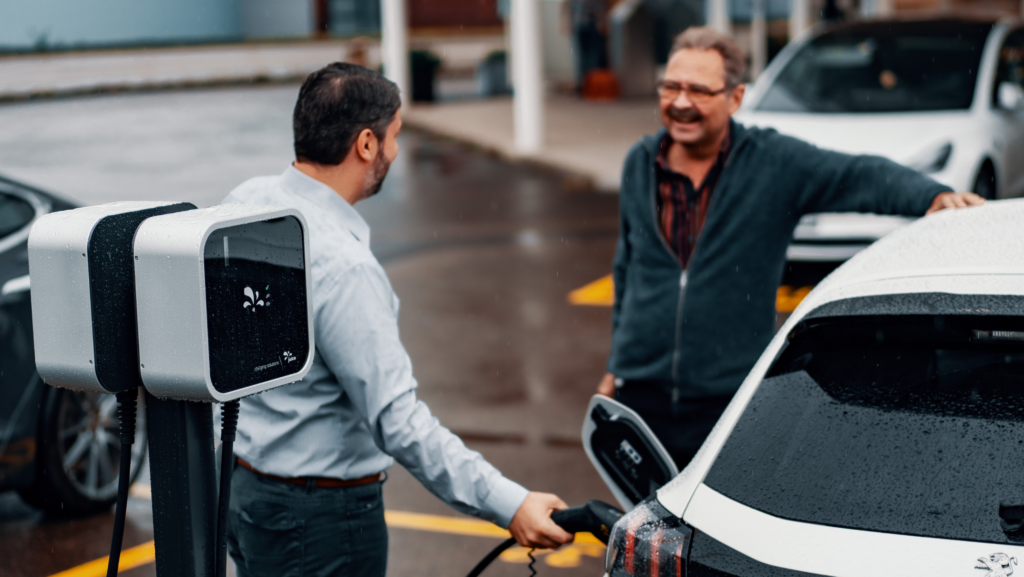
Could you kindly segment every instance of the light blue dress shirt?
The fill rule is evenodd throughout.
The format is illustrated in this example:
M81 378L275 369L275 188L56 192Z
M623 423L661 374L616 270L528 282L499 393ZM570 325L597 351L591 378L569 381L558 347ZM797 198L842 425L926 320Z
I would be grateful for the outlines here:
M470 450L432 415L425 403L417 399L411 361L400 340L398 322L399 302L381 265L370 251L370 228L355 209L330 188L290 166L280 176L252 178L232 191L222 202L290 207L300 210L308 224L316 350L311 370L302 381L242 399L235 452L259 471L285 477L317 476L352 480L386 470L397 458L426 488L455 509L507 527L528 491L505 477L477 452Z

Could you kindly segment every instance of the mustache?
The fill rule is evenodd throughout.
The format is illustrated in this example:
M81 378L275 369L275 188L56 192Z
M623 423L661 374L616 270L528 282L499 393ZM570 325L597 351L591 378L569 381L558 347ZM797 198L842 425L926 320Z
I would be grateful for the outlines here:
M680 108L673 106L667 110L667 115L674 121L686 123L696 122L703 119L703 115L699 110L694 107L686 108Z

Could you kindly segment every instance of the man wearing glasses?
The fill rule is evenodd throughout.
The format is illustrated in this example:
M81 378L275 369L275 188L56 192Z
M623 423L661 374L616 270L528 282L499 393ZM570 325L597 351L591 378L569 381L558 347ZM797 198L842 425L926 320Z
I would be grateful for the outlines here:
M983 199L971 193L957 193L917 172L880 157L848 155L825 150L771 130L747 128L730 119L743 102L745 56L729 37L707 28L689 28L675 40L663 79L658 84L663 129L633 145L624 163L620 192L620 235L614 262L615 301L612 320L612 351L598 392L622 401L643 416L682 470L692 458L774 333L776 295L794 228L804 214L821 212L858 212L918 216L948 208L983 204Z

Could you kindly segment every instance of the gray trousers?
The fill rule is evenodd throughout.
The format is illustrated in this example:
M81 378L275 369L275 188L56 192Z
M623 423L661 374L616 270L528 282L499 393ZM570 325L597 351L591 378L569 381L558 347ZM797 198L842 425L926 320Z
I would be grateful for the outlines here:
M228 546L230 554L236 565L238 577L261 577L350 576L383 577L386 571L388 544L388 534L384 519L381 482L346 488L322 488L298 486L269 479L236 465L233 472L228 528Z

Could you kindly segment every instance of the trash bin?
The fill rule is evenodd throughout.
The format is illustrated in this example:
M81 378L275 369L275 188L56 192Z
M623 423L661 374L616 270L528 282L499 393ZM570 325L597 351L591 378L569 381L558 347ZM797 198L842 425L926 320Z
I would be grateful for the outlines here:
M477 85L479 94L484 97L507 94L511 91L508 82L507 59L506 51L492 51L478 66L476 74Z
M434 86L436 72L442 61L435 55L429 51L423 50L410 51L412 86L412 101L435 101Z

